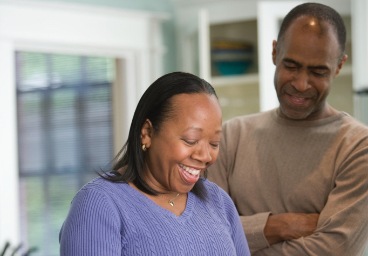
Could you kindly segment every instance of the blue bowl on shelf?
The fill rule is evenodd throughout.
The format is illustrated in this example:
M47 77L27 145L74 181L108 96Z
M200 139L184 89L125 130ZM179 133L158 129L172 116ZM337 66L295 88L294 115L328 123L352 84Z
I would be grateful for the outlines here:
M226 76L233 75L238 75L245 74L248 70L250 67L252 63L251 61L242 61L238 60L240 61L217 61L213 62L214 66L217 70L217 73L220 75Z

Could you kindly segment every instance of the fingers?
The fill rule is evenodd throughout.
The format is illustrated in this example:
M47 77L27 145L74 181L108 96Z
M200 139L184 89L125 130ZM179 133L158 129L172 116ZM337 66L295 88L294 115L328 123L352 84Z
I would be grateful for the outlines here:
M319 215L315 213L311 214L299 213L283 213L281 214L270 215L265 227L264 232L267 239L270 244L281 242L287 240L297 239L303 237L311 235L316 229L318 221Z

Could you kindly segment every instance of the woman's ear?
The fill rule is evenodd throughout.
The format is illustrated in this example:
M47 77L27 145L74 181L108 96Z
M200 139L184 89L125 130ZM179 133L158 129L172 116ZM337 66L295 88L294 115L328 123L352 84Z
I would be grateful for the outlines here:
M144 144L146 148L149 148L151 144L151 140L153 131L153 127L151 121L148 119L147 118L143 125L141 129L141 143L143 146Z

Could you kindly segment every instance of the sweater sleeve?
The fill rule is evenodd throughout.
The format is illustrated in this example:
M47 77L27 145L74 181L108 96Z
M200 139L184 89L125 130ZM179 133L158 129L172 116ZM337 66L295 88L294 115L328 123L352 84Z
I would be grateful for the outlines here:
M69 213L64 223L60 232L60 256L98 256L102 255L107 256L114 256L121 255L121 245L122 245L118 218L107 198L97 191L90 189L82 189L77 194L73 200Z
M247 237L250 249L251 249L251 253L253 253L261 249L266 248L270 246L264 234L264 229L269 216L272 213L268 212L263 212L265 213L260 213L249 216L240 216L240 217L244 231L247 235Z
M368 142L366 139L364 143L352 145L352 151L346 152L347 156L340 164L340 169L335 181L335 186L331 191L325 206L320 213L320 215L316 230L312 235L293 240L285 241L259 251L255 255L259 256L266 255L322 255L326 256L345 255L362 255L368 240L368 220L367 216L368 210Z

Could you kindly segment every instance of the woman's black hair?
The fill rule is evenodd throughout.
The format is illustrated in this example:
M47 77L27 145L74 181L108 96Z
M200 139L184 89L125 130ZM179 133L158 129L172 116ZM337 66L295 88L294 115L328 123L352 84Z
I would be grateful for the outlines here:
M102 177L113 182L131 182L142 191L149 194L155 195L159 194L144 181L144 154L141 143L141 130L146 120L149 119L153 125L154 131L159 131L162 123L170 117L174 110L170 100L174 96L180 94L190 94L205 93L217 97L215 90L208 82L192 74L183 72L173 72L162 76L155 81L149 86L140 99L136 108L131 124L127 140L123 147L114 159L113 169L113 176L105 172ZM191 191L202 198L206 195L205 193L201 178L195 185Z

